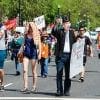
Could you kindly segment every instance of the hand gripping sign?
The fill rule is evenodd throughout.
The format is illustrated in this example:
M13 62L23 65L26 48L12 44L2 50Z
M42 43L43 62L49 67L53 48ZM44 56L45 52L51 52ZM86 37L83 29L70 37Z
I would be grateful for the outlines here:
M84 49L85 39L80 39L74 44L73 45L71 57L70 68L70 78L72 78L81 72L83 67L83 57Z

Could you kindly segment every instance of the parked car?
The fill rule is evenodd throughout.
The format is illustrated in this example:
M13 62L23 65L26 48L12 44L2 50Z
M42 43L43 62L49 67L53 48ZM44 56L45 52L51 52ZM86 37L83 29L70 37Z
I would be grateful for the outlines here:
M94 30L97 32L100 32L100 27L98 27Z

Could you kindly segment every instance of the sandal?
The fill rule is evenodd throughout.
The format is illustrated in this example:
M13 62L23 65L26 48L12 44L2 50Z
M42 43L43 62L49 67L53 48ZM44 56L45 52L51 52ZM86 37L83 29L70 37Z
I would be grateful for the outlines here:
M33 87L31 90L32 94L33 93L37 91L36 87Z
M26 88L23 89L19 92L25 93L29 93L30 91Z

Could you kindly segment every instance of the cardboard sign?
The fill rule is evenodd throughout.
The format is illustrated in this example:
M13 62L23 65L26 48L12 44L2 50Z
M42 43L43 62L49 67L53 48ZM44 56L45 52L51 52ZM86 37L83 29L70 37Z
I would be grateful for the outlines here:
M45 19L43 14L42 16L35 18L34 17L35 24L36 24L38 29L41 29L45 27Z
M85 39L81 39L79 40L74 44L73 45L71 57L70 68L70 78L72 78L81 72L83 67L83 57L84 49Z
M23 34L24 34L25 30L25 27L16 27L15 31L19 32Z

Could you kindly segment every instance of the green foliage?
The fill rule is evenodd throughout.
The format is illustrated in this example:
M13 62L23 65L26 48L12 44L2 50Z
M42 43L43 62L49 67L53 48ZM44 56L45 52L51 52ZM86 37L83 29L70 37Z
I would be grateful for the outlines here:
M1 21L6 15L9 18L16 17L19 13L19 9L20 11L22 21L23 20L25 20L32 21L34 17L40 16L41 15L45 15L46 21L48 23L52 23L50 22L54 21L55 16L58 14L59 11L60 15L69 15L70 13L70 17L72 24L75 24L82 20L89 21L87 22L91 24L86 26L91 27L95 27L100 26L100 0L5 0L1 0L0 3L0 17ZM19 1L20 1L20 10L19 8ZM60 4L60 8L58 8L59 6Z
M100 26L100 21L99 23L100 19L100 0L55 0L53 1L57 4L56 5L60 4L61 6L61 10L60 10L63 15L67 15L67 12L70 11L71 22L74 24L82 20L86 20L86 21L88 20L90 24L89 27L95 27Z

